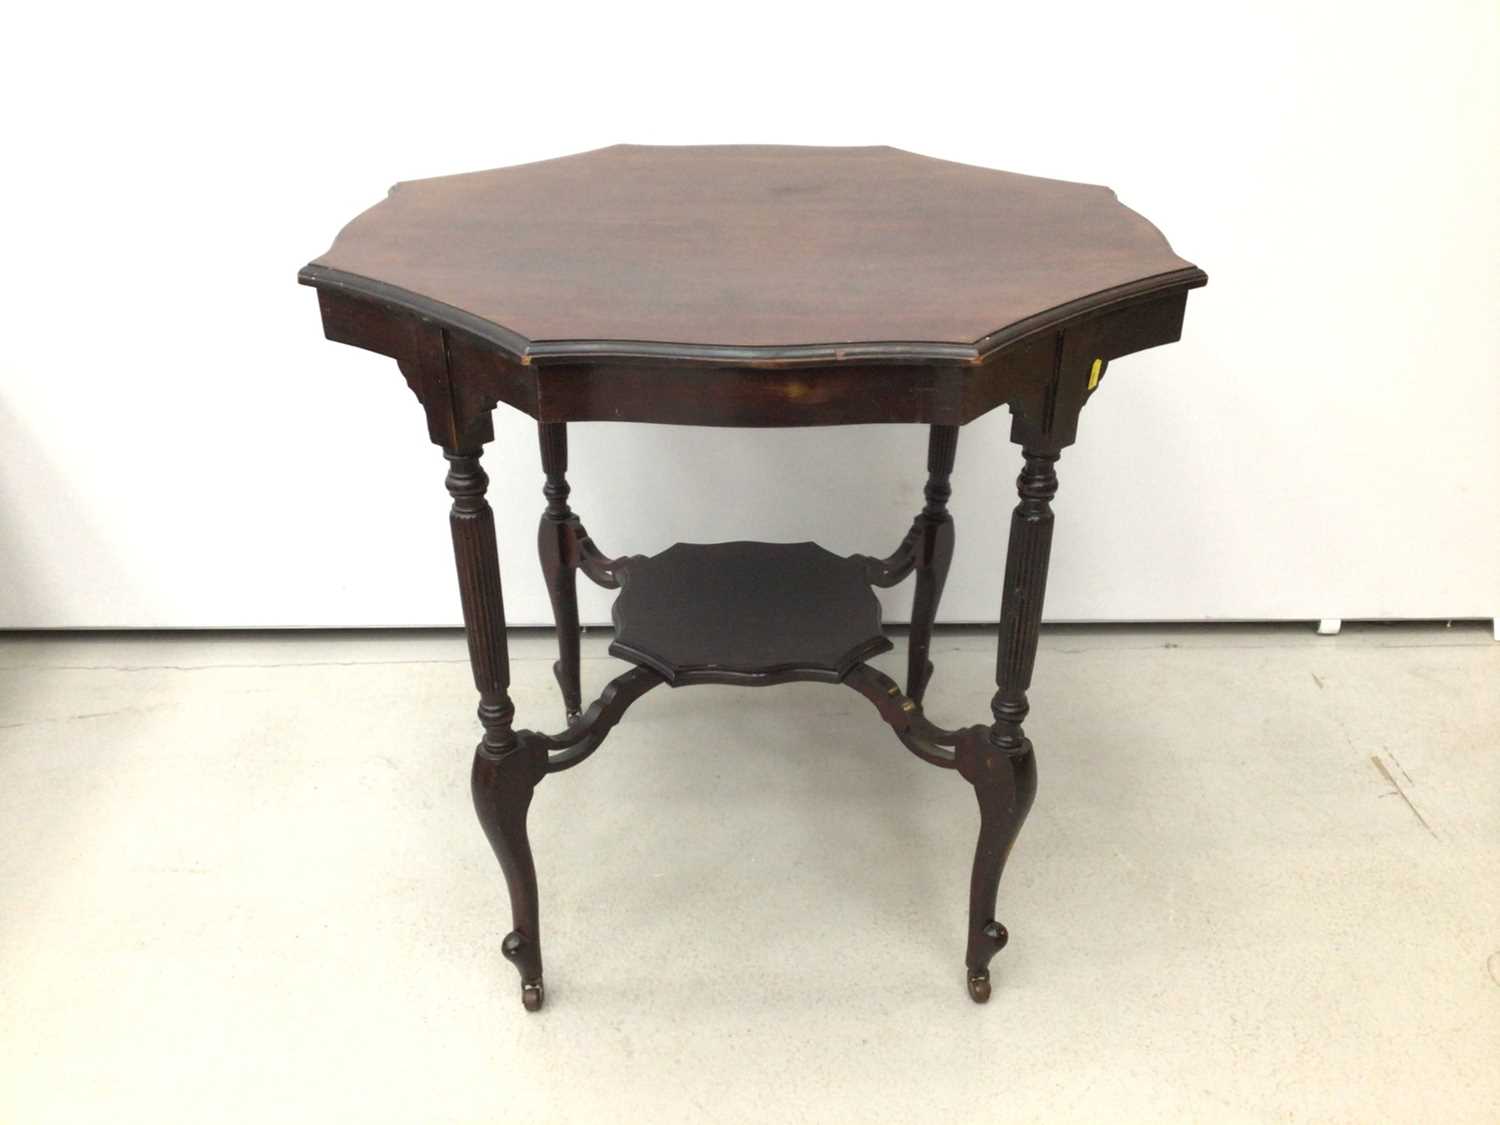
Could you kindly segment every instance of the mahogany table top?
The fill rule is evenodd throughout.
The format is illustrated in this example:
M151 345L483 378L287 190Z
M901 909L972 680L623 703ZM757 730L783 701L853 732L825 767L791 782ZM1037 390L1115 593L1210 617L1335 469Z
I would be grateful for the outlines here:
M1128 301L1182 293L1207 281L1204 273L1174 253L1161 233L1106 188L991 170L882 147L696 146L617 146L533 164L405 182L343 229L329 251L301 271L304 283L425 316L481 338L522 363L641 358L717 362L976 362L1013 339Z

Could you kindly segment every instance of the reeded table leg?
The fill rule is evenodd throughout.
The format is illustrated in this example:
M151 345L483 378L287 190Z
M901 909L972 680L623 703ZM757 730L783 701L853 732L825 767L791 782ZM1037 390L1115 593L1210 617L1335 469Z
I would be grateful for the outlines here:
M1051 502L1058 488L1054 468L1058 453L1025 448L1025 465L1017 481L1020 501L1013 513L1007 555L997 657L997 691L990 706L995 720L986 738L965 739L957 745L958 769L974 785L982 818L971 880L967 963L970 997L982 1003L990 996L989 960L1007 943L1007 931L994 917L999 882L1006 861L1036 794L1036 772L1032 746L1021 729L1028 710L1027 696L1038 643L1053 526Z
M563 696L567 721L571 723L578 718L581 710L580 635L576 588L577 554L575 542L577 520L568 503L570 488L566 480L567 458L567 433L565 423L538 423L542 464L546 479L543 492L547 502L538 530L538 549L545 582L553 610L560 654L553 670Z
M472 774L472 790L476 811L505 876L512 909L513 929L502 942L502 951L521 973L524 1007L535 1012L543 1003L543 988L536 876L525 823L534 789L546 771L546 749L518 738L512 727L514 708L508 693L509 671L504 608L493 515L485 496L488 478L479 464L479 449L444 452L451 465L445 482L453 500L450 517L463 614L473 675L480 694L479 716L485 733L476 750Z
M954 524L946 506L952 491L949 482L954 464L959 427L934 425L929 430L928 475L924 492L926 502L913 530L916 537L915 589L908 646L907 696L920 704L933 670L929 655L932 631L954 550Z

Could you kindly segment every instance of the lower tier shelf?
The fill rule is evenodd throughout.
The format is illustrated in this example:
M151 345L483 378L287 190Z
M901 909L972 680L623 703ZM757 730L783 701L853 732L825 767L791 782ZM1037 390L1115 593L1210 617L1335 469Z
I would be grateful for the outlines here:
M720 544L676 544L655 557L631 557L619 572L621 590L612 611L616 634L610 654L652 670L673 686L707 683L765 685L801 680L838 683L859 663L892 647L882 630L880 605L858 560L838 556L813 543L778 544L740 541Z

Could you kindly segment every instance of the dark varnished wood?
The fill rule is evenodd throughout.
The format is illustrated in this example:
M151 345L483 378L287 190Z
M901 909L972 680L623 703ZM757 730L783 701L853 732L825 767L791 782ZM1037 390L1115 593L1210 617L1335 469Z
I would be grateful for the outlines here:
M527 831L527 818L535 787L546 773L546 751L528 741L519 741L504 751L494 752L482 742L476 751L471 772L471 790L476 812L484 832L500 864L506 882L512 913L512 928L501 942L501 953L516 967L522 981L523 1005L530 1011L541 1007L543 992L543 971L540 938L538 892L535 868Z
M711 683L759 686L799 680L836 683L857 663L892 647L882 632L880 604L864 581L864 567L858 559L841 558L812 543L778 544L739 542L718 544L677 544L655 557L630 559L613 612L616 634L610 653L654 670L671 686Z
M512 909L512 930L502 942L502 952L521 972L524 1005L533 1011L542 1004L542 976L536 876L525 823L534 788L546 771L546 751L519 740L512 727L514 707L509 695L509 664L502 590L492 512L485 496L488 480L476 450L447 451L449 470L446 482L452 501L450 520L471 666L480 698L478 713L485 734L476 749L471 776L471 788L476 812L504 874Z
M916 574L908 648L907 696L920 702L933 669L929 656L932 629L954 549L954 526L946 505L951 495L950 479L955 459L958 431L956 426L933 426L930 431L927 463L928 477L924 490L925 505L894 553L882 559L862 555L854 556L863 566L865 581L873 586L891 587Z
M754 365L677 357L616 358L584 362L518 362L450 315L439 321L397 303L383 303L325 280L318 283L326 337L396 358L411 387L428 410L430 435L439 442L484 434L492 408L502 402L543 422L610 421L722 426L781 427L897 422L961 426L1004 404L1016 405L1051 385L1057 373L1056 357L1063 339L1105 361L1179 339L1187 295L1181 286L1132 297L1031 328L972 360L917 363L862 358L857 348L836 359L771 358ZM440 356L447 369L442 380L421 377Z
M565 714L570 722L579 716L581 708L580 663L580 633L576 588L577 554L575 542L581 525L569 506L570 487L567 482L567 435L565 423L541 423L538 428L542 462L546 480L543 491L547 503L538 529L538 551L544 579L552 606L560 654L553 671L564 699Z
M609 683L598 698L589 708L573 718L568 728L558 735L544 735L529 731L517 732L520 740L540 747L547 752L546 772L553 773L573 767L589 757L623 716L627 708L645 692L665 681L649 668L633 667Z
M972 999L983 1004L990 996L989 962L1008 942L1008 932L994 917L1002 871L1036 795L1036 773L1033 746L1022 736L1012 743L1009 734L1020 729L1008 720L956 729L945 729L926 717L920 702L903 693L892 679L863 663L850 670L844 681L871 701L902 742L914 755L943 768L955 769L973 786L980 811L980 827L971 871L968 942L966 956L968 988Z
M485 495L489 480L479 463L479 451L445 453L450 464L445 484L452 498L450 524L472 672L480 697L479 715L484 729L484 746L493 752L503 752L514 744L512 725L515 708L508 694L510 682L506 625L493 515Z
M1057 492L1056 453L1024 449L1024 467L1016 482L1020 500L1013 512L1006 560L997 657L997 691L991 702L995 744L1008 751L1019 751L1024 741L1022 725L1029 708L1026 694L1032 676L1041 623L1054 520L1051 503Z
M959 770L974 786L982 817L971 881L967 963L970 994L979 1003L990 996L988 961L1008 942L1007 930L994 918L998 889L1005 862L1028 813L1037 788L1033 748L1021 727L1029 709L1026 693L1031 681L1039 636L1053 528L1051 502L1057 491L1056 451L1025 448L1023 468L1017 482L1020 499L1013 513L1006 560L996 670L997 691L990 706L994 720L987 737L960 748Z
M988 733L983 726L958 730L945 729L927 718L920 703L906 695L894 680L867 664L858 664L845 677L844 682L872 702L880 715L892 728L900 741L919 758L942 768L953 769L957 768L957 755L954 748L969 729L980 734Z
M972 1000L983 1004L990 996L989 962L1008 942L1008 930L994 918L1000 880L1007 860L1037 792L1034 755L1028 742L1015 754L1000 749L981 731L962 740L956 746L959 772L974 788L981 819L971 874L969 909L969 930L966 957L968 987Z
M907 695L920 703L933 670L929 655L932 630L954 550L954 523L946 507L951 494L949 479L954 467L959 428L951 426L935 426L929 431L928 480L924 490L925 504L912 529L916 553L915 569L916 579L908 647Z
M958 426L1049 381L1057 336L1082 334L1093 358L1110 359L1179 338L1186 291L1206 282L1202 271L1174 255L1157 230L1104 189L956 164L883 148L833 149L744 146L668 148L621 146L537 164L407 183L345 228L330 251L301 271L300 280L318 288L327 337L396 357L428 409L433 435L477 425L501 401L544 421L608 420L717 425L786 426L900 421ZM434 407L419 368L443 354L457 393Z
M544 1001L536 876L525 824L536 784L589 758L635 700L659 684L844 682L867 698L912 754L961 775L973 788L981 817L971 873L966 971L972 999L990 998L989 961L1008 939L995 914L1000 877L1036 793L1035 752L1024 731L1051 545L1056 462L1114 359L1179 338L1188 292L1207 280L1106 189L958 165L888 149L617 148L532 165L405 184L352 223L298 279L317 289L326 337L393 357L425 412L428 435L448 455L454 551L483 736L473 758L474 805L506 878L513 924L500 947L521 975L523 1004L534 1012ZM586 419L748 427L910 422L930 425L925 505L892 555L838 557L810 544L679 544L654 557L605 555L569 505L566 422ZM958 427L1004 404L1024 457L1005 565L992 722L947 729L924 714L932 629L955 544L948 503ZM479 451L492 438L491 411L502 402L538 419L545 502L537 545L560 639L557 675L569 723L559 735L514 728L499 562ZM617 589L615 653L634 665L581 708L576 575ZM873 591L916 576L905 688L863 661L888 649Z
M1007 330L1069 306L1097 307L1145 285L1183 287L1202 278L1145 219L1121 205L1109 189L954 163L883 147L698 146L664 147L622 145L539 163L404 183L342 230L332 248L311 265L314 284L338 276L351 289L366 279L405 293L419 310L455 309L476 319L475 328L518 359L571 361L611 358L678 358L751 363L765 359L966 361L1004 343Z
M471 792L480 823L503 870L512 910L512 929L501 942L502 955L515 966L521 978L523 1006L530 1012L542 1008L544 988L537 881L527 828L527 818L535 788L546 775L568 769L587 759L602 743L632 703L663 680L649 669L635 667L611 681L599 698L560 734L548 735L530 730L515 730L508 747L497 751L482 741L476 751L471 772Z
M968 943L966 953L967 980L970 997L981 1004L990 998L989 962L1008 942L1008 932L994 917L1000 880L1007 860L1034 799L1037 786L1034 753L1028 740L1014 747L1000 745L994 726L976 725L950 730L936 724L926 716L919 702L902 693L894 681L866 664L852 669L844 682L869 699L903 744L917 756L942 768L954 769L973 786L980 811L980 827L971 870Z

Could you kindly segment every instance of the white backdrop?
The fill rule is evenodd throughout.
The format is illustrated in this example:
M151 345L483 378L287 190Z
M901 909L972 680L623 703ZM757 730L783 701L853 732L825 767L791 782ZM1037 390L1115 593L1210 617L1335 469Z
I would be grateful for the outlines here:
M9 15L0 81L5 110L3 348L0 371L0 626L333 626L456 623L441 460L392 361L322 341L314 295L293 274L394 181L533 160L618 142L887 143L943 158L1111 185L1212 277L1190 300L1183 343L1116 361L1063 462L1048 618L1060 620L1491 616L1500 612L1500 80L1500 6L1492 0L1372 6L1290 0L1246 6L1100 2L1068 5L647 5L370 4L25 6ZM651 552L679 539L817 538L838 551L887 551L918 507L925 436L918 430L719 431L594 425L573 427L574 503L606 551ZM999 412L963 432L954 484L959 547L943 617L993 621L1016 456ZM537 624L549 616L533 555L541 481L532 425L502 414L489 455L511 621ZM585 617L605 621L607 600L588 589ZM910 588L889 606L904 620Z

